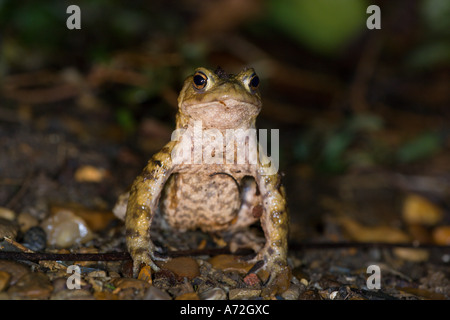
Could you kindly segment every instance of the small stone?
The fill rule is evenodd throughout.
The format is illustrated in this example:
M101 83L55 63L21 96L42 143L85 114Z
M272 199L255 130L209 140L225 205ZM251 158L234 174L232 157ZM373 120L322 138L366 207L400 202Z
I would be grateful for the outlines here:
M95 300L95 297L88 290L84 289L79 289L73 290L65 289L67 290L62 290L54 293L51 295L50 300Z
M318 292L314 290L308 290L300 294L298 299L301 300L322 300L322 298Z
M12 221L2 218L0 218L0 239L1 241L5 237L9 238L13 240L16 238L18 231L18 225Z
M187 277L188 279L192 279L200 275L199 266L195 259L188 257L178 257L168 260L167 262L160 264L161 268L168 270L172 272L177 276L181 278Z
M143 300L172 300L172 299L169 294L168 294L164 291L154 286L151 286L146 292L144 297Z
M0 207L0 218L7 220L12 221L14 220L16 216L15 212L9 209L4 207Z
M239 261L239 257L234 255L230 255L222 254L223 255L218 255L208 260L208 261L212 266L213 268L221 270L227 272L233 272L233 271L245 274L247 274L253 266L253 264L248 263L241 261Z
M420 262L427 261L429 257L429 251L425 250L426 249L408 248L404 248L398 247L393 249L393 253L399 258L405 260L415 262Z
M105 278L107 277L106 272L107 271L101 270L94 270L96 271L92 271L88 273L88 277L97 278Z
M181 296L187 293L193 293L194 291L192 284L191 285L190 281L186 281L184 282L176 285L169 288L167 291L171 296L175 296L176 297Z
M217 287L209 290L207 290L198 295L201 300L226 300L227 296L226 292L222 289Z
M67 278L63 277L59 277L52 280L52 284L54 289L53 288L53 293L55 293L63 290L67 290Z
M96 183L100 182L107 176L107 172L105 169L101 168L97 168L93 166L87 165L86 165L77 169L74 175L74 177L77 182L92 182Z
M39 223L38 219L29 213L27 212L22 212L18 215L17 219L21 232L24 233L30 229L30 228L38 225Z
M118 296L117 295L107 291L103 291L99 292L94 292L94 296L96 300L118 300Z
M300 294L301 288L300 290L300 286L293 284L291 284L291 285L288 290L287 290L281 294L281 297L286 300L297 300Z
M88 225L89 229L95 232L101 231L107 227L110 223L110 222L116 218L112 212L107 210L102 210L90 209L80 205L74 204L68 204L63 206L52 206L50 210L51 214L61 211L69 211L82 219Z
M176 297L175 300L200 300L199 296L194 292L188 292L190 293L185 293L181 295Z
M146 282L137 279L129 278L120 278L118 279L114 279L113 283L115 287L121 289L121 290L131 288L142 291L143 290L145 290L151 286Z
M441 227L436 227L432 232L433 241L437 244L440 245L450 245L450 226L439 226Z
M11 274L5 271L0 271L0 292L7 288L7 287L9 283L10 278L11 280Z
M350 238L356 241L363 242L373 242L396 243L404 243L410 241L410 238L406 233L399 229L388 226L377 226L371 227L365 226L352 219L348 217L343 216L338 218L337 222L338 221L345 231Z
M23 237L23 245L28 248L34 251L38 252L44 250L46 246L47 238L45 231L40 227L38 226L34 226L27 230Z
M261 292L261 290L251 289L233 289L229 291L229 299L232 300L238 300L253 299L260 296Z
M9 285L11 286L15 285L18 280L25 275L31 272L29 268L26 266L18 262L6 260L0 260L0 271L4 271L10 274L11 276L10 280L9 281Z
M49 298L53 290L53 286L52 286L48 277L43 273L38 272L34 273L29 273L20 278L15 285L10 287L8 290L8 294L14 299L42 299L44 300Z
M150 266L145 266L143 267L142 267L139 273L138 278L138 279L146 282L150 284L151 286L152 282L152 270Z
M129 192L125 192L119 196L117 201L115 205L112 210L113 214L118 218L123 221L125 220L125 218L128 202L129 197L130 193Z
M439 207L431 202L426 198L416 194L411 194L413 195L408 195L404 201L402 214L404 219L407 223L412 224L416 223L431 226L437 224L443 217L443 210Z
M84 220L67 210L62 210L53 214L41 223L41 227L46 231L47 237L47 245L60 248L67 248L84 243L92 239L93 235Z
M117 295L119 300L131 300L142 299L149 287L151 287L148 283L137 279L129 278L122 278L118 279L113 279L112 283L116 288L112 293Z
M260 283L260 281L258 277L255 273L250 273L244 277L244 282L249 286L251 286L256 285Z

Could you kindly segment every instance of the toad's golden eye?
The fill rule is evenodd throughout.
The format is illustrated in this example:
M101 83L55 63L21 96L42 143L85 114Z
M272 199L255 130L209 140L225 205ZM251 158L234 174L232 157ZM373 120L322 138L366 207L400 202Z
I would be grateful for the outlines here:
M207 77L203 72L198 71L194 74L193 79L193 85L195 89L200 90L204 89L206 87L208 78Z
M254 91L255 90L258 88L260 82L259 77L255 74L253 74L249 82L249 85L250 89Z

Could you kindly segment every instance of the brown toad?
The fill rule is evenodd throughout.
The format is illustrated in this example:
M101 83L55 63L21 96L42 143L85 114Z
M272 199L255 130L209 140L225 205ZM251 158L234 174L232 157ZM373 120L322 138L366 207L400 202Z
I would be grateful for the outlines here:
M270 275L269 284L281 274L287 275L287 248L288 216L284 192L279 175L273 168L269 158L257 148L251 136L226 140L230 149L217 147L223 142L219 138L221 134L225 138L231 132L249 132L248 129L255 129L255 122L262 105L258 89L259 79L252 68L245 69L236 75L227 74L220 69L214 71L204 68L198 68L193 75L186 79L178 99L179 108L176 119L177 132L183 134L178 136L174 135L168 144L151 158L141 174L134 182L131 189L125 217L127 246L133 260L133 268L135 276L143 263L159 270L153 260L159 260L150 236L150 227L160 201L160 209L170 226L179 230L200 229L206 232L217 233L228 231L234 232L260 221L266 240L265 244L252 261L264 261L263 267ZM238 151L247 150L244 157L239 158ZM257 154L256 161L250 161L252 152ZM205 136L205 132L213 133L214 138Z

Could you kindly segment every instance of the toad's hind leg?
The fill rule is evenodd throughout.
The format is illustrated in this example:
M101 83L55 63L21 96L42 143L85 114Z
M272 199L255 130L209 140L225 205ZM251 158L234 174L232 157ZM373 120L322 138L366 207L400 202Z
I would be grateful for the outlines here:
M240 183L241 205L236 219L234 222L224 235L225 238L229 244L230 249L233 253L242 248L250 248L257 253L265 245L265 238L255 233L254 230L249 229L248 227L256 222L260 219L262 212L262 206L261 197L256 182L253 177L245 176Z

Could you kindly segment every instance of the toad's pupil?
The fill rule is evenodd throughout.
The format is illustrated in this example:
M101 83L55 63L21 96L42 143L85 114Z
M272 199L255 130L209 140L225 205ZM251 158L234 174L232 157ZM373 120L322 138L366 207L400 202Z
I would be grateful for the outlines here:
M194 83L197 87L202 88L206 85L206 78L202 75L195 75L193 79Z
M254 89L256 89L258 86L260 81L258 76L255 75L251 80L250 82L250 86Z

